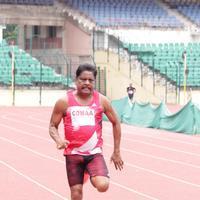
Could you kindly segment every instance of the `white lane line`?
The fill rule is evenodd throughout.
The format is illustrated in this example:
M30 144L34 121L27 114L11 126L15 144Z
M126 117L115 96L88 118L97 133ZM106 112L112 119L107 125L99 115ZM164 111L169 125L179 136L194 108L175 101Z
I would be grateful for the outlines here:
M146 137L155 139L163 141L177 142L178 143L186 144L194 146L200 146L200 143L195 143L184 141L182 141L175 139L161 138L153 136L148 135L143 133L139 133L139 134L134 132L126 131L126 134L133 135L143 136ZM30 114L31 113L26 113L29 114L28 116L29 120L30 119L44 123L46 123L50 120L48 119L46 120L35 118L35 116L30 115ZM110 131L112 130L112 129L108 127L103 127L106 129ZM186 134L180 136L184 136L184 137L186 136L191 137L188 135L184 135ZM11 114L17 116L19 115L16 114ZM181 133L176 133L179 134ZM35 114L34 112L33 114ZM160 130L162 130L161 128Z
M155 139L158 140L165 141L169 141L174 143L175 142L179 143L184 144L195 146L198 146L199 148L200 144L200 143L194 143L185 141L181 141L176 139L160 138L159 137L151 136L146 134L140 133L138 134L134 132L135 133L127 131L126 130L126 134L133 135L142 136ZM33 117L29 114L27 118L32 119L36 121L42 122L43 123L47 123L48 125L49 119L47 120L43 120ZM108 127L105 127L104 125L104 129L106 129L110 131L112 131L112 129ZM4 116L0 116L4 118L6 117L6 119L11 119L7 117L9 116L7 115L2 115ZM185 135L180 135L185 137L187 136L189 137L191 136L187 135L183 134ZM13 115L18 116L17 114L10 114L8 115ZM30 122L29 124L25 123L28 125L30 125ZM181 133L177 133L175 134L179 134ZM123 135L122 138L124 138ZM199 138L194 138L197 139Z
M149 146L158 147L156 148L164 149L170 151L181 153L190 155L200 157L200 154L198 153L189 152L173 148L163 146L155 144L150 143L148 142L144 142L139 140L133 139L127 139L123 138L123 140L131 141L134 142L147 145ZM104 135L110 135L108 136L112 137L111 135L107 134Z
M64 162L58 159L56 159L52 157L41 153L37 151L33 150L32 149L25 146L12 141L4 137L1 137L0 135L0 139L4 141L14 145L23 149L37 155L46 159L49 159L54 161L59 162L64 164Z
M126 130L125 133L126 134L133 136L143 136L145 137L154 139L162 141L167 141L175 143L173 142L176 142L177 143L190 145L199 147L200 145L200 139L198 144L197 142L196 144L196 141L192 142L185 141L179 140L172 138L174 139L162 138L158 137L142 133L131 132ZM104 126L103 130L104 129L105 129L109 131L109 132L113 130L112 129L108 127ZM176 135L182 137L183 135L183 134L179 133L172 133L174 134L178 134ZM165 136L168 134L164 133L166 134L158 135L161 136ZM197 140L199 139L195 137L195 138L193 137L193 139ZM191 138L193 136L187 136ZM184 134L184 138L186 135ZM157 135L159 134L154 133ZM155 130L154 128L153 130Z
M182 179L177 178L170 176L167 175L162 173L159 173L153 170L151 170L138 166L128 163L125 163L126 165L131 167L139 169L153 174L164 177L164 178L171 179L171 180L179 182L185 184L189 185L193 187L195 187L199 189L200 189L200 184L196 184L191 182L186 181Z
M12 130L16 132L22 133L22 134L26 135L40 139L50 142L52 142L52 139L48 139L44 137L39 136L26 131L20 130L22 129L18 129L14 127L13 127L3 124L0 123L0 126L5 128L8 129Z
M200 185L198 184L192 183L188 181L170 176L167 175L162 173L157 172L153 170L148 169L135 165L131 164L127 162L124 164L130 167L139 169L150 173L153 174L169 179L177 182L187 184L187 185L195 187L200 188ZM41 153L24 146L14 142L6 138L2 137L0 137L0 139L11 144L13 144L21 148L31 152L37 155L47 159L50 159L57 162L64 164L64 162L58 159L56 159L52 157ZM108 160L111 160L106 157L104 157Z
M13 171L17 174L21 176L27 180L33 183L43 189L47 191L55 196L61 198L59 199L68 200L67 198L63 196L51 189L42 184L37 181L33 179L29 176L26 175L19 171L15 168L7 163L1 160L0 159L0 164L1 164Z
M157 156L152 156L154 155L147 154L140 152L128 149L121 147L120 149L123 151L139 155L155 159L164 161L173 163L183 165L188 167L197 168L195 169L200 169L200 165L195 165L180 161L169 159ZM107 143L104 142L105 145L111 148L113 148L113 145L111 145Z
M128 191L135 193L146 198L153 200L159 200L159 199L145 194L132 189L118 183L114 182L111 180L110 183L112 183L112 184L117 186Z
M200 167L199 165L195 165L188 163L180 161L169 159L157 156L152 156L154 155L147 154L140 152L128 149L121 147L121 151L122 150L126 152L133 153L139 155L146 156L144 157L149 157L155 159L178 164L185 166L199 169ZM0 124L0 126L4 127L5 128L13 130L13 131L21 133L25 135L41 139L46 141L50 143L53 143L52 139L47 139L47 138L35 135L36 134L29 133L26 131L20 130L22 129L13 128L9 126L2 124ZM107 143L104 142L104 145L109 146L107 147L113 148L113 145L111 145Z
M41 153L36 151L24 146L14 142L5 138L1 137L0 138L0 139L11 144L16 145L16 146L21 148L27 151L31 151L30 152L46 159L48 159L58 162L62 164L65 164L65 162L58 159L56 159L52 157ZM147 198L147 197L153 200L154 198L154 200L157 198L151 197L150 196L145 194L146 193L143 193L136 191L131 188L124 186L116 182L112 181L112 184L114 184L121 187L122 188L130 192L132 192L143 196Z
M139 140L133 139L126 139L133 142L137 142L138 143L147 145L155 147L162 149L164 149L170 151L181 153L187 154L189 155L196 156L200 157L200 154L196 153L189 152L173 148L166 147L159 145L154 144L147 142L143 142ZM12 121L18 122L19 123L28 125L34 127L40 128L47 131L49 129L47 128L42 127L44 126L40 126L24 122L17 120L11 119L4 116L3 116L0 118L6 119ZM104 134L108 136L112 136L113 135L108 134ZM123 136L122 139L125 139Z
M152 174L166 178L180 183L189 185L190 186L200 188L200 184L197 184L183 180L183 179L176 178L171 176L169 176L165 174L157 172L153 170L148 169L132 164L127 162L123 163L127 166L138 169L144 171L145 171ZM109 161L110 159L107 157L104 158Z
M36 125L22 121L14 119L12 119L8 117L5 116L7 115L5 115L0 117L3 119L4 119L15 122L26 125L31 126L37 128L44 129L42 130L47 130L49 129L42 126Z

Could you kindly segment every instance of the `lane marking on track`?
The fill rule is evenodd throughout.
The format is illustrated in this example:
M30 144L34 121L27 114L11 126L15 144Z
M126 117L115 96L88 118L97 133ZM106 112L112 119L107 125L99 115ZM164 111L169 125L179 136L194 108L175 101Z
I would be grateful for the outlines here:
M44 154L37 151L33 150L32 149L25 146L12 141L4 137L1 137L0 135L0 139L14 145L23 149L30 152L35 154L41 157L48 159L53 160L57 162L59 162L63 164L64 164L64 162L60 160Z
M129 188L125 186L115 182L114 183L111 179L110 183L112 183L112 184L117 186L126 190L137 194L146 198L153 200L160 200L157 198L155 198L151 196L145 194L137 191Z
M174 139L162 138L161 138L145 134L141 133L139 133L139 134L128 131L126 131L126 134L130 135L134 136L132 135L142 136L155 139L158 140L164 141L175 142L179 143L184 144L195 146L200 146L200 143L196 143L184 141L182 141L172 138ZM49 118L48 120L44 120L40 119L34 117L29 114L29 115L26 117L35 121L38 121L42 123L47 123L49 122ZM183 137L183 136L186 137L190 137L191 139L191 135L188 135L184 134L180 135L180 133L175 133L178 134ZM9 119L11 118L7 116L9 115L3 115L1 116L0 117L6 118L5 117L8 119ZM104 129L106 129L110 131L111 131L113 130L109 127L105 127L104 125ZM20 115L15 114L11 113L13 114L8 114L11 115L18 116ZM159 130L161 131L165 131L167 130L160 129ZM173 133L175 132L171 132L169 133ZM198 139L200 138L196 138L194 139ZM157 130L159 129L156 129L153 130ZM136 127L139 128L141 127Z
M60 163L64 165L65 163L65 162L58 159L56 159L52 157L41 153L36 151L24 146L9 140L10 139L8 139L1 137L0 138L0 139L4 141L14 145L32 153L37 155L46 159L49 159ZM157 198L151 197L150 196L132 189L133 188L130 188L116 182L112 181L112 185L113 184L126 190L130 192L135 193L139 195L141 195L149 198L153 200L157 200L155 199Z
M189 152L173 148L166 147L159 145L153 144L149 142L143 142L139 140L133 139L129 139L131 138L127 139L128 140L130 141L139 143L155 147L162 149L168 150L170 151L182 153L194 156L196 156L200 157L200 154L196 153ZM6 119L12 121L18 122L19 123L28 125L33 127L40 128L44 130L48 131L48 129L42 126L32 124L24 122L17 120L11 119L4 116L0 118ZM104 135L111 136L110 134L106 134ZM126 140L125 139L125 138L122 137L122 139Z
M34 137L40 139L50 142L54 142L53 141L52 139L48 139L44 137L36 135L26 131L24 131L20 129L18 129L14 127L14 128L10 126L3 124L0 123L0 126L5 128L8 129L13 130L13 131L22 133L22 134Z
M139 141L141 140L131 139L127 139L123 138L123 140L126 140L138 143L143 144L150 146L156 147L158 148L167 150L175 152L182 153L194 156L200 157L200 154L198 153L189 152L173 148L161 146L162 145L158 145L147 142ZM105 134L108 135L111 137L109 134Z
M10 119L9 117L5 117L7 116L5 115L0 117L3 119L4 119L15 122L26 125L31 126L37 128L43 129L44 130L48 130L48 128L42 126L36 125L22 121L14 119Z
M186 144L194 146L200 146L200 144L198 143L194 143L185 141L181 141L173 138L174 139L162 138L161 138L145 134L141 133L139 134L128 131L126 131L126 134L133 135L135 135L147 137L155 139L164 141L168 141L180 143ZM36 121L43 122L41 123L46 123L50 120L49 118L46 120L39 119L34 117L30 115L30 112L27 112L28 116L27 118L32 119ZM20 116L17 114L15 114L11 113L13 114L8 113L10 114L5 114L1 116L0 117L5 118L6 116L6 119L10 119L10 117L8 115ZM182 134L181 136L188 137L192 138L191 137L191 135ZM104 128L110 131L111 131L111 128L107 127L104 126ZM168 130L159 129L160 131L166 131ZM32 114L38 114L33 112L32 112ZM105 123L109 123L107 122L105 121ZM142 127L140 128L144 128L146 127ZM158 129L154 129L154 130L158 130ZM173 133L175 132L171 132L169 133ZM181 133L177 133L175 134L179 134ZM200 138L196 138L194 139L198 139ZM139 128L141 127L136 127Z
M174 181L189 185L193 187L200 188L200 184L197 184L186 181L182 179L177 178L170 176L167 175L162 173L157 172L153 170L150 170L139 166L133 165L135 164L126 163L124 163L128 166L142 170L156 175L161 176L168 179L174 180Z
M64 200L68 200L69 199L63 196L51 189L42 184L28 176L19 171L15 168L7 163L1 160L0 159L0 164L1 164L13 171L17 174L21 176L30 182L31 182L43 189L47 191L55 196L59 197L59 198Z
M173 139L175 138L170 139L166 138L155 137L157 136L156 135L158 136L165 136L169 133L168 132L164 134L160 135L162 134L158 135L159 134L153 133L156 134L154 136L142 133L138 133L127 131L124 133L132 136L141 136L154 139L162 141L167 141L175 143L173 142L176 142L177 143L190 145L199 147L200 145L200 139L198 144L197 142L196 144L196 141L192 142L185 141L181 140ZM193 136L184 134L179 133L169 132L171 134L177 134L176 136L186 137L190 138ZM112 129L108 127L103 126L105 127L103 128L109 131L109 132L113 130ZM154 130L158 130L158 129L146 128L147 129L152 130L150 131ZM198 138L196 137L192 139L198 140ZM159 130L163 130L161 129L159 129ZM123 137L124 139L126 138L124 137Z
M121 147L120 149L126 152L127 152L135 154L140 155L147 157L149 157L155 159L164 161L173 163L183 165L188 167L197 168L195 169L200 169L200 165L195 165L187 163L180 161L169 159L157 156L155 156L148 154L132 150ZM110 148L114 148L112 147L114 146L107 143L104 143L104 145L109 146Z
M154 155L147 154L140 152L128 149L121 147L121 151L122 150L126 152L133 153L139 155L146 156L144 157L149 157L155 159L164 161L169 162L170 162L182 165L189 167L196 168L196 169L200 169L200 165L195 165L188 163L180 161L169 159L157 156L152 156ZM44 137L38 136L34 134L30 133L26 131L20 130L22 129L13 128L9 126L2 124L0 124L0 126L4 127L5 128L13 130L13 131L21 133L25 135L41 139L50 142L48 143L53 143L52 139L48 139ZM104 145L108 146L110 148L114 148L112 147L114 146L104 142Z
M147 169L127 162L124 164L130 167L142 170L150 173L153 174L169 179L180 183L187 184L187 185L195 187L200 188L200 185L198 184L193 183L186 181L182 179L181 179L166 175L167 174L160 173L153 170ZM62 161L58 159L56 159L52 157L39 152L31 149L29 148L14 142L6 138L2 137L0 137L0 139L11 144L15 144L14 145L31 152L35 154L44 158L48 159L64 164L64 161ZM110 160L109 158L105 157L105 159Z

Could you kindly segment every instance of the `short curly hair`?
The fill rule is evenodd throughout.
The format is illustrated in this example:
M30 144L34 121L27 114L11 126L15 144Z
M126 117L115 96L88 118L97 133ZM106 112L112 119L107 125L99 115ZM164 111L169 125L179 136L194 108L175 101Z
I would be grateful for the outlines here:
M81 73L85 71L89 71L92 72L96 80L96 77L97 73L96 66L88 63L84 63L84 64L79 65L76 71L76 78L78 78L81 74Z

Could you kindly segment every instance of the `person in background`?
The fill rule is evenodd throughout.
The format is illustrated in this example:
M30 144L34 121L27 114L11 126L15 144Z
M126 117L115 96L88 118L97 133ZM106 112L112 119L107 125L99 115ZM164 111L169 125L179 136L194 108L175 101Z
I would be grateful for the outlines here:
M114 164L116 170L122 170L123 166L123 161L120 152L121 130L121 126L116 114L110 102L106 97L95 90L94 89L97 72L95 66L88 64L81 64L76 71L76 89L68 91L66 97L59 99L54 106L50 121L49 130L50 135L55 142L58 149L64 149L64 153L66 161L66 168L69 186L70 186L72 200L82 200L83 196L83 191L84 175L86 172L89 174L92 185L100 192L106 192L109 186L109 173L102 152L103 141L102 134L102 115L104 113L112 124L114 143L113 152L110 159ZM58 130L58 126L63 118L64 125L65 139L60 136Z
M132 101L133 101L134 95L134 94L136 90L132 85L132 84L131 82L127 88L127 91L129 99Z

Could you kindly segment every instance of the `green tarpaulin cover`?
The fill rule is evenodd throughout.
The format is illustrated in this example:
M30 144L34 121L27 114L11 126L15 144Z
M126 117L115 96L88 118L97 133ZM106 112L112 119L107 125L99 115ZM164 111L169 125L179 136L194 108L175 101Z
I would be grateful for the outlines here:
M117 113L118 116L122 123L144 127L147 127L163 129L175 132L190 134L200 134L200 106L196 105L191 101L190 101L182 108L176 113L170 113L167 107L163 102L156 106L149 103L130 102L127 96L121 99L112 101L112 105ZM103 120L107 120L106 116Z

